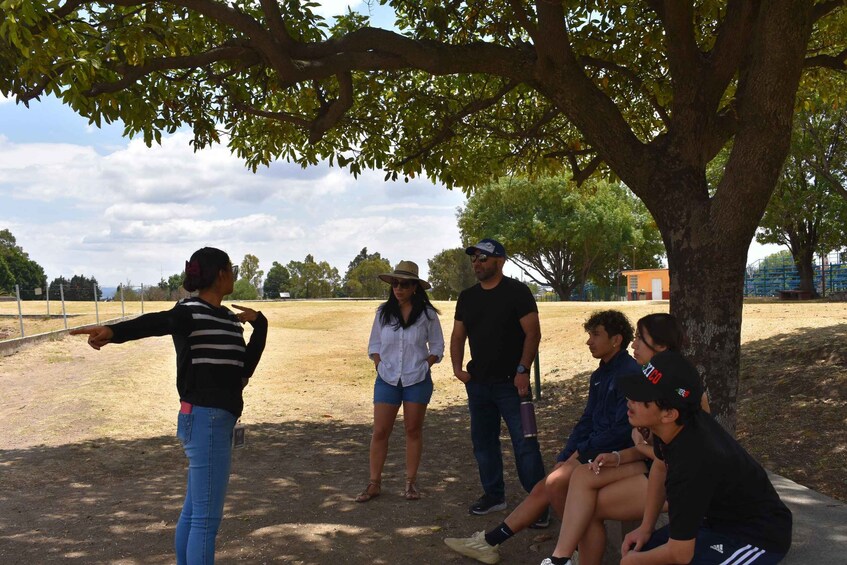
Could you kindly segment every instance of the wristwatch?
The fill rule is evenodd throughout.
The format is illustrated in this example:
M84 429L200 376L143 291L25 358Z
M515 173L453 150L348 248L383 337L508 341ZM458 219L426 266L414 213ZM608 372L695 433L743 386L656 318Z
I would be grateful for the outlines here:
M519 374L524 374L528 373L528 368L522 364L518 364L516 371Z

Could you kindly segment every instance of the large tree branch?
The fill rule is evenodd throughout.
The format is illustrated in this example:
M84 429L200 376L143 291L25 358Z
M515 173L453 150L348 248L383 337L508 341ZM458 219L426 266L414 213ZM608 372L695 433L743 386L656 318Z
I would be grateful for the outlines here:
M135 66L125 65L114 65L114 70L123 76L120 80L108 83L99 83L92 85L91 89L84 93L87 96L96 96L100 94L120 91L130 86L143 77L155 72L182 69L191 69L203 67L209 64L226 60L237 61L246 66L250 66L258 63L259 59L253 51L242 46L229 46L214 48L205 52L193 55L177 57L169 57L147 61L144 65Z
M838 9L845 6L845 0L827 0L816 4L813 8L812 17L813 22L816 22Z
M533 71L532 86L557 105L568 118L597 150L599 155L615 170L623 172L622 178L630 187L646 186L650 175L647 149L638 139L611 98L600 90L586 74L571 45L565 24L562 4L548 0L538 0L536 5L539 23L539 36L545 40L537 45L538 55Z
M313 144L318 142L326 132L339 122L346 111L352 106L354 101L353 92L352 76L349 72L338 74L339 93L338 97L328 103L323 104L310 128L309 142Z
M818 67L827 68L839 71L843 71L847 70L847 49L846 49L834 55L816 55L805 59L804 66L806 68L811 68Z
M525 29L531 38L536 42L538 38L538 30L537 25L533 22L528 13L525 9L521 0L508 0L511 6L519 25Z
M428 40L415 40L391 31L377 28L362 28L338 38L333 38L323 42L307 44L300 43L293 47L290 54L304 65L321 65L332 74L341 70L385 70L384 61L396 61L388 70L402 69L421 70L434 75L445 75L463 73L483 73L520 80L529 78L535 57L530 49L520 49L481 42L477 42L466 45L450 45ZM336 61L350 66L343 69L333 65ZM379 64L367 64L372 60Z
M789 148L792 117L796 90L799 83L806 47L812 29L811 14L812 4L804 0L772 0L765 9L759 10L755 24L752 28L749 50L750 56L743 66L736 95L739 127L724 174L711 205L710 218L717 233L725 233L728 241L749 241L766 207L771 191L761 187L771 187L776 183ZM764 146L761 140L769 140Z
M729 84L737 74L749 41L749 30L754 24L756 12L755 3L747 0L730 0L727 6L726 13L720 27L714 46L709 55L709 77L703 82L704 98L709 107L717 107Z
M279 8L279 4L277 0L260 0L260 4L266 19L269 29L275 38L281 43L286 46L290 46L294 43L294 39L289 34Z
M665 30L665 43L669 68L674 87L674 107L679 102L686 104L690 102L701 80L700 74L703 66L703 60L695 39L693 25L693 9L691 1L671 0L663 0L662 9L657 12Z

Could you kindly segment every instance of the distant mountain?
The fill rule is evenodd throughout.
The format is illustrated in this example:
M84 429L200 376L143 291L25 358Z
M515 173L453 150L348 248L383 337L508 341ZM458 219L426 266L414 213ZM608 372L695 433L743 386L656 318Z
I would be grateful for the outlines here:
M117 287L100 287L102 294L102 300L111 299L116 295L117 291Z

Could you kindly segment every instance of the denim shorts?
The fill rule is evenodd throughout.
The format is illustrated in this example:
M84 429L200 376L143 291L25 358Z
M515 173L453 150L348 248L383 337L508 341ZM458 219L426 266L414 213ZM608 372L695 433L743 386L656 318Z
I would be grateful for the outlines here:
M422 381L410 386L404 386L400 383L396 386L389 384L377 376L374 386L374 403L384 403L398 406L405 402L411 402L423 404L429 404L433 393L434 387L430 372L428 372L426 378Z

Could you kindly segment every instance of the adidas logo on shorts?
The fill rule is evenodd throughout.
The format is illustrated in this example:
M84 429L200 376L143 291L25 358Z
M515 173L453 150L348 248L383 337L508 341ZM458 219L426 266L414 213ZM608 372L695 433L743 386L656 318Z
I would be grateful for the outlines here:
M722 554L723 554L723 545L721 544L718 544L710 546L710 548Z

